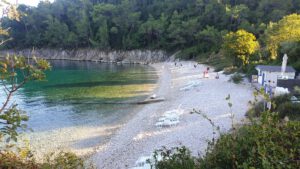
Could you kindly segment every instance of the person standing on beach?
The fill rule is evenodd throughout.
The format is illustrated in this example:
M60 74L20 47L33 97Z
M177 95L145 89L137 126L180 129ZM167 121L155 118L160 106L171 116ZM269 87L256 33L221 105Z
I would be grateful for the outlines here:
M209 78L209 75L208 75L210 68L208 66L207 68L204 72L203 74L204 78Z

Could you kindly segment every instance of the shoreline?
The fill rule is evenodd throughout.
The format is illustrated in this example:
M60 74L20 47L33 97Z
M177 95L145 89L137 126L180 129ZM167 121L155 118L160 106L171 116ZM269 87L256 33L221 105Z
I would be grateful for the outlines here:
M48 60L60 60L81 61L88 61L104 63L128 64L146 64L163 62L172 58L166 51L160 50L146 50L148 49L140 50L117 50L105 51L97 49L84 48L78 49L58 49L43 48L39 49L24 49L16 50L12 49L6 50L0 50L0 58L4 57L8 54L12 55L23 56L27 58L33 58L34 56Z
M157 96L161 96L166 99L164 102L154 103L143 106L131 119L124 124L106 144L99 146L94 155L92 155L92 160L98 168L128 168L133 167L135 162L139 157L149 155L156 150L164 146L169 148L182 145L186 146L191 150L193 155L199 154L203 155L204 151L207 146L207 140L212 139L212 128L208 122L199 115L189 113L194 109L200 110L215 122L220 127L222 132L226 132L230 130L231 124L229 116L229 109L225 99L228 94L231 94L233 106L233 111L235 114L235 120L239 123L244 119L244 115L248 108L248 101L253 99L251 86L247 84L240 84L238 85L228 82L229 76L221 74L219 79L212 78L206 79L202 79L202 73L206 66L204 65L198 65L195 69L196 62L190 61L183 61L181 66L175 67L174 62L163 62L150 65L155 68L159 75L157 83L157 88L153 91ZM179 104L184 111L180 118L180 122L178 126L163 128L160 129L154 126L160 116L166 111L178 108ZM181 91L180 89L185 86L190 81L199 81L200 85L187 91ZM215 73L211 71L211 78ZM239 93L244 93L241 97Z
M149 74L153 74L154 81L148 84L143 85L149 85L149 91L145 89L145 94L135 96L135 97L125 101L120 104L122 108L117 109L113 109L114 111L109 113L113 114L112 115L105 117L105 115L99 117L100 116L95 115L99 110L101 112L102 107L95 109L92 111L86 111L85 113L92 117L97 117L100 119L91 120L83 117L81 121L86 120L86 125L72 121L71 117L66 123L58 123L61 124L66 124L60 128L56 128L49 130L43 129L39 131L37 127L35 132L26 131L21 136L26 140L31 140L30 146L36 157L40 161L44 156L51 152L57 152L61 151L72 152L84 158L84 159L88 159L94 153L94 149L101 145L106 143L114 134L121 127L133 116L138 112L139 112L142 106L137 104L131 104L150 96L153 90L157 87L157 83L158 77L154 68L147 65ZM57 106L56 104L55 106L45 107L45 111L48 109L54 112ZM71 111L72 106L60 107L66 109L66 112ZM69 117L69 114L65 114L63 113L62 117ZM67 139L63 138L68 135ZM131 65L135 68L137 66ZM141 67L147 67L142 65Z

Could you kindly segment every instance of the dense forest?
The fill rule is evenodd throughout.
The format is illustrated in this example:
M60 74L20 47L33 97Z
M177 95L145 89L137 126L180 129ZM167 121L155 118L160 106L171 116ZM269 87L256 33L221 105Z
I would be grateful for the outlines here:
M186 58L192 58L201 54L208 54L214 52L218 52L223 42L223 37L230 31L234 32L240 29L243 29L255 35L258 40L264 45L265 31L270 22L277 22L285 16L294 13L300 13L300 0L56 0L52 3L46 0L39 3L38 7L33 7L21 5L18 8L22 15L20 21L14 21L4 18L2 22L3 27L10 28L10 36L14 39L5 44L5 48L29 48L33 47L42 48L77 48L92 47L104 50L116 49L120 50L143 49L162 49L172 52L181 51L181 55Z

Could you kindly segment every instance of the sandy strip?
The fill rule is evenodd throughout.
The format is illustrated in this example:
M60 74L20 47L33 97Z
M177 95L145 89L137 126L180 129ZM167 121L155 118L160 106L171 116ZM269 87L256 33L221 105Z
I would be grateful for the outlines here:
M209 116L216 124L220 126L222 131L228 131L231 125L231 121L229 117L229 109L225 99L228 94L231 94L231 98L236 121L241 121L244 117L245 112L248 108L248 101L252 99L252 87L248 84L240 84L238 85L228 82L229 77L220 73L220 79L214 79L215 74L212 72L209 79L202 79L202 73L207 66L199 65L194 69L194 62L182 62L183 66L179 67L175 67L174 63L161 63L153 65L159 73L158 88L153 92L159 96L165 97L166 101L147 105L140 111L119 130L107 144L100 146L93 158L98 169L124 169L133 167L136 160L141 156L145 156L149 155L155 150L164 146L171 147L184 145L191 149L194 155L203 154L207 144L207 140L212 139L212 128L210 124L199 115L189 113L194 108L200 110ZM175 109L180 105L185 110L184 114L180 116L180 123L177 127L164 128L160 129L154 126L160 116L166 111ZM188 81L201 81L201 85L186 91L180 91L180 88L185 87Z

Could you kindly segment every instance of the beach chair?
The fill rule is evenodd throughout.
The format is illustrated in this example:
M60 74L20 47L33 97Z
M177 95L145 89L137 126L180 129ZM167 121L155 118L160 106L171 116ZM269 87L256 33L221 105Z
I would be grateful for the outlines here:
M149 164L139 167L134 167L130 169L151 169L151 165Z
M161 121L160 121L155 124L156 127L169 127L178 125L180 121L175 119L174 120L166 119Z
M151 160L152 157L150 156L144 156L140 157L135 163L135 166L138 167L143 167L148 165L146 164L150 165L147 163L147 160Z
M165 114L167 115L163 115L160 119L159 117L159 121L170 120L179 120L179 115L175 114Z
M152 153L151 156L143 156L138 159L135 164L135 167L129 169L151 169L151 164L154 164L155 160L154 162L154 153ZM161 154L157 154L156 159L158 160L156 161L161 161L163 159Z
M199 81L189 81L184 87L180 88L180 91L187 91L199 86L200 84L201 86L201 82Z

